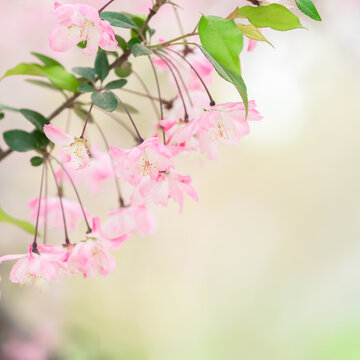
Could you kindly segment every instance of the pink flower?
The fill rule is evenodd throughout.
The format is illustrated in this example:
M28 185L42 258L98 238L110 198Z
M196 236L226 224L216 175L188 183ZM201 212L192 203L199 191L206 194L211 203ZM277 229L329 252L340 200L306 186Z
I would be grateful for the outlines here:
M201 117L186 124L174 137L171 141L180 141L184 138L188 139L191 135L195 136L198 142L198 147L202 152L206 153L211 160L217 159L218 155L216 146L217 142L222 142L228 145L236 145L244 135L248 134L249 129L248 121L259 120L263 118L256 109L256 105L254 101L249 101L249 110L247 119L245 119L245 108L242 102L227 103L214 106L209 110L204 113Z
M63 165L73 181L76 186L85 185L90 192L94 194L102 193L103 187L103 182L110 177L114 176L114 173L111 162L111 159L108 153L102 152L96 146L92 146L90 152L91 156L91 160L90 165L80 171L76 171L73 166L68 160L68 154L61 154L60 158L64 161ZM65 182L69 182L69 179L67 175L60 166L56 173L57 178Z
M126 150L120 149L114 146L110 146L110 154L115 161L118 176L123 178L134 186L140 183L143 178L148 176L152 179L156 178L157 174L162 171L167 171L174 166L171 160L173 154L167 147L160 143L158 137L152 137L147 139L137 146L130 150Z
M156 181L149 181L149 179L144 179L134 191L132 199L134 201L139 201L141 198L149 200L156 204L160 204L166 207L169 198L173 198L179 205L180 214L183 210L184 196L184 192L196 201L200 200L194 188L190 185L191 181L191 176L185 176L172 172L170 173L159 173L157 177Z
M73 165L76 170L85 168L89 162L89 158L87 146L87 140L82 138L77 138L70 135L64 132L63 130L52 125L44 125L44 131L49 140L58 145L64 146L64 150L69 157L69 159Z
M128 207L124 207L109 213L110 218L106 220L103 224L102 228L104 232L107 236L119 236L123 234L133 234L137 233L143 236L150 234L154 232L157 226L156 220L152 212L143 204L134 204Z
M116 238L110 239L106 238L101 230L100 219L97 217L93 219L93 225L92 232L87 235L85 240L75 244L70 250L70 253L67 262L70 270L75 273L79 272L82 273L85 278L93 278L98 273L103 276L105 276L112 272L115 268L116 264L115 258L109 253L109 250L115 250L129 237L125 234Z
M39 218L44 221L46 217L48 228L54 228L62 229L64 228L60 201L58 197L47 197L49 198L42 197L40 209ZM79 204L73 201L63 198L62 199L67 225L73 232L76 228L79 222L83 218L83 214ZM39 199L38 197L28 203L29 208L30 206L31 212L30 218L32 221L36 221ZM90 213L85 210L86 217L90 217Z
M29 285L34 283L42 289L47 282L54 281L58 281L66 272L66 267L62 264L60 259L64 256L65 250L51 245L39 246L40 254L32 252L32 246L30 245L28 254L7 255L0 257L0 263L7 260L19 259L13 267L10 273L10 281L24 285Z
M110 25L107 21L100 19L98 10L90 6L83 4L63 4L55 3L55 8L54 13L59 21L59 25L54 28L50 35L49 40L50 47L55 51L62 52L67 50L75 46L82 41L87 41L87 45L83 50L83 54L90 56L96 54L99 46L105 50L112 51L116 51L117 47L117 43L114 32Z

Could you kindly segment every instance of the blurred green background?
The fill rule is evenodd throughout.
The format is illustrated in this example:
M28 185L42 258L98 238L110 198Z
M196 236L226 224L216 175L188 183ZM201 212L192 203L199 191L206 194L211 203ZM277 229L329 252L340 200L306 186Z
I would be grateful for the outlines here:
M182 159L178 164L181 173L191 174L201 202L186 201L183 215L173 203L167 208L154 208L159 224L157 232L145 238L135 237L124 243L116 254L117 268L109 277L84 280L79 277L69 278L41 293L34 287L18 287L7 280L11 264L1 264L0 338L4 347L12 338L27 340L36 338L37 344L50 354L46 359L195 360L360 360L360 245L359 241L360 195L359 143L360 123L359 107L360 53L360 2L356 0L315 0L323 20L320 24L302 16L302 23L309 29L282 33L265 30L265 34L276 48L260 43L254 53L242 53L242 67L250 98L255 99L265 120L251 124L251 133L236 147L220 147L220 160L201 166L197 157ZM60 60L69 67L91 64L91 60L75 50L55 55L48 47L48 35L55 22L51 15L52 1L14 0L0 3L0 46L2 50L0 73L20 62L31 60L30 51L43 52ZM37 195L40 170L29 166L30 154L13 154L0 164L1 204L7 212L25 220L30 215L26 203ZM11 106L28 107L47 114L62 101L58 95L34 88L20 77L0 81L0 102ZM225 16L243 1L180 1L185 28L192 30L201 12ZM32 238L22 231L1 223L0 254L24 252ZM89 209L104 218L107 211L116 208L110 181L104 194L87 197L85 188L81 190ZM171 9L165 9L151 23L161 37L177 36L178 31ZM128 138L107 118L97 111L96 115L114 145L128 146ZM238 101L239 97L232 87L215 77L211 88L218 102ZM141 113L136 116L144 132L150 132L150 123L153 119L151 105L141 100ZM134 1L130 3L116 1L110 9L140 12L146 10L146 2ZM9 114L0 124L2 130L29 126L15 114ZM148 83L153 85L148 65L139 58L133 64ZM64 112L54 123L61 126L67 118ZM126 101L136 106L138 99L126 95ZM140 85L132 78L129 87L136 89ZM99 8L104 1L88 1ZM61 238L53 231L54 244ZM90 137L96 139L96 130L90 130Z

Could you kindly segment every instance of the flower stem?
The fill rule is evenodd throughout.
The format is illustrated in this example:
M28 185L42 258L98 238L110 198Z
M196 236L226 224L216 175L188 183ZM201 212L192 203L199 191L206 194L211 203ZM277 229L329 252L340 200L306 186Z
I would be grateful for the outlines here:
M99 14L107 7L115 0L111 0L109 1L102 7L98 10Z
M131 115L126 106L118 96L117 98L127 114L133 126L138 138L139 143L142 143L144 140L140 134L140 133Z
M51 161L48 161L49 165L50 168L53 175L56 186L57 187L58 195L60 203L62 215L64 227L65 237L65 243L66 245L70 245L70 243L67 229L67 225L64 208L63 203L63 197L61 189L59 184L56 178L56 176L55 172L51 163Z
M39 252L37 248L37 243L38 227L39 223L40 211L42 197L42 193L44 180L45 164L43 162L41 179L40 186L39 197L37 213L35 229L34 238L32 245L32 252L36 253L38 254Z
M87 115L84 126L82 132L80 136L80 139L83 139L84 137L84 132L85 134L86 127L88 123L90 116L94 103L92 102L91 104L88 112Z
M86 215L82 202L76 187L69 173L60 161L54 157L55 156L50 155L51 158L57 162L59 166L60 166L67 176L73 188L80 206L83 214L84 219L88 229L87 228L87 233L89 233L92 231L88 221Z
M156 83L157 91L160 104L160 119L158 120L162 120L164 119L163 108L163 102L161 94L161 90L157 73L156 69L152 61L150 56L148 56L148 58L152 67ZM166 145L166 136L165 131L163 127L161 127L162 131L163 141L164 145Z
M175 74L169 63L163 56L158 53L160 52L155 51L156 55L164 62L169 69L175 81L184 109L184 121L187 122L188 122L188 117L189 117L183 95L179 84Z
M192 64L187 60L185 56L174 50L168 48L166 51L170 51L174 53L180 57L189 65L196 75L202 84L209 97L210 101L210 106L214 106L215 104L215 102L208 89L205 83L201 77L198 72Z
M115 185L118 196L120 207L123 207L124 205L124 201L121 193L120 184L118 178L116 177L115 166L113 158L110 155L110 159L112 167ZM97 128L107 148L107 151L109 151L110 147L109 143L104 133L98 123L94 120L94 124Z

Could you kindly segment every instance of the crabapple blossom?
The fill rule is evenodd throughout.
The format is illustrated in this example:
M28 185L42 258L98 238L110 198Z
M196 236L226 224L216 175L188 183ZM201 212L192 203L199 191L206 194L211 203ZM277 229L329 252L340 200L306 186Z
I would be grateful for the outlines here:
M125 234L135 234L137 233L143 236L153 233L156 229L157 225L156 218L146 205L143 204L143 199L140 199L139 203L118 209L108 213L109 218L103 222L102 227L103 232L109 237L118 236Z
M50 141L57 145L64 146L65 153L69 156L69 160L72 164L75 170L83 169L88 166L89 160L88 149L87 144L87 140L83 138L77 138L70 135L66 133L61 129L52 125L44 125L44 132Z
M116 171L119 177L124 179L134 186L140 183L143 178L148 176L152 179L156 178L157 174L162 171L169 171L169 169L174 167L172 160L173 154L167 147L160 143L158 137L152 137L147 139L143 142L130 150L124 150L111 145L110 150L109 151L115 162Z
M109 250L115 250L128 238L127 234L111 239L105 237L101 228L100 219L97 217L93 219L93 223L92 232L86 235L86 239L77 243L74 245L70 245L69 250L69 255L67 261L68 266L71 272L76 273L82 273L85 278L93 278L98 273L103 276L105 276L112 272L115 268L116 264L115 258L110 254Z
M62 264L61 259L64 255L65 251L58 247L51 245L42 245L40 254L32 251L32 245L30 245L29 252L25 254L7 255L0 257L0 263L4 261L18 259L18 260L14 265L10 273L10 281L24 285L29 285L34 283L42 289L43 289L47 282L54 281L59 281L62 276L67 272L66 267Z
M88 190L93 194L101 193L103 189L103 182L114 175L110 155L106 152L101 152L97 146L92 146L89 152L91 157L90 165L80 171L76 171L71 163L68 155L63 150L60 154L60 159L64 167L76 186L85 185ZM69 178L61 166L60 166L56 172L57 179L66 182L70 182Z
M194 135L198 142L198 148L203 152L207 154L209 159L216 160L218 156L216 145L219 141L229 145L235 145L239 142L240 138L249 133L249 126L248 121L263 119L259 112L255 109L256 105L254 101L249 101L249 108L248 117L244 118L246 113L244 104L241 102L228 103L216 105L204 113L201 117L186 124L175 134L171 140L176 143L180 143L185 141Z
M190 196L193 200L198 201L199 199L195 189L190 185L191 181L191 177L182 175L172 172L168 173L159 173L155 181L152 181L148 178L144 178L140 184L136 188L132 196L132 201L143 201L145 200L153 202L155 204L160 204L166 207L169 198L173 198L179 205L180 214L183 209L184 197L184 193Z
M75 46L82 41L87 41L86 47L82 50L85 55L91 56L96 54L99 46L105 50L112 51L116 51L117 47L117 43L113 29L107 21L100 19L98 10L88 5L78 3L76 4L61 4L55 1L55 8L54 13L60 24L54 28L49 37L49 45L54 51L63 52Z
M39 218L47 222L47 226L50 228L54 228L63 229L64 227L61 210L61 205L59 197L42 197L41 202L39 214ZM78 203L62 197L62 199L65 215L69 229L73 231L75 230L80 220L82 219L83 215L81 207ZM37 216L39 201L38 197L29 202L28 205L31 210L30 219L35 222ZM90 213L85 209L85 213L87 217L90 217Z

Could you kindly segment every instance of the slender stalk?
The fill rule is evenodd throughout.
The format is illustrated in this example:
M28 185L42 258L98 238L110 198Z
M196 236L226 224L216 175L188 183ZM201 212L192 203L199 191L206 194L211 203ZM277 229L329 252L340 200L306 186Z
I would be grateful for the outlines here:
M111 0L109 1L102 7L98 10L99 14L108 6L115 0Z
M208 89L205 83L201 77L198 72L192 64L187 60L185 56L174 50L167 48L166 51L170 51L173 53L174 53L180 57L189 65L196 75L202 84L209 97L210 101L210 106L214 106L215 104L215 102Z
M175 74L173 70L166 59L156 51L155 50L156 55L161 59L163 60L163 61L169 69L175 81L184 109L184 121L187 122L188 122L188 114L187 109L182 92L179 84Z
M39 197L37 213L35 229L34 238L32 245L32 252L39 254L39 252L37 248L37 243L38 227L39 223L40 211L42 197L42 193L44 180L45 164L43 162L42 168L42 172L40 186Z
M156 69L152 61L150 56L148 56L148 58L152 67L156 83L157 91L160 104L160 116L159 121L164 119L163 108L163 102L161 94L161 90L159 81ZM161 126L164 146L166 143L166 136L164 128Z
M148 98L151 98L152 100L160 102L160 98L152 96L153 95L148 95L144 93L139 92L131 89L122 88L119 90L126 92L134 94L140 96ZM168 100L162 99L161 100L163 104L164 105L168 106L172 105L172 100Z
M114 114L101 109L102 108L96 108L99 110L109 117L116 121L119 125L120 125L132 136L136 143L137 141L138 143L138 138L135 132L117 116Z
M150 92L146 84L142 79L138 73L133 70L132 71L132 72L136 77L144 89L145 93L147 94L149 99L150 99L152 106L157 117L160 117L160 115L155 103L151 96Z
M70 243L67 229L67 225L64 208L63 203L63 197L61 189L59 184L56 178L56 176L55 172L51 163L51 161L48 161L49 165L50 168L53 175L56 186L57 187L58 195L61 207L62 216L63 220L65 237L65 241L66 245L70 245Z
M47 211L48 205L47 200L48 202L48 169L47 162L45 162L45 202L44 206L45 206L44 220L43 239L43 244L46 244L47 238L47 222L48 216Z
M84 134L86 129L86 127L88 123L92 109L94 104L92 103L91 103L85 122L82 132L80 136L80 139L83 139L84 138Z
M124 201L121 193L120 184L118 179L116 176L115 166L113 158L110 155L110 159L112 167L115 185L118 196L120 207L123 207L124 205ZM94 120L94 123L98 130L107 148L107 151L109 151L110 147L109 143L104 133L98 123Z
M172 60L169 59L169 57L163 54L163 55L167 60L176 72L178 76L186 94L188 99L191 106L193 106L193 103L190 95L184 80L182 75L180 71ZM170 57L174 58L172 55L168 54Z
M126 106L118 96L117 98L127 114L132 124L137 135L138 139L138 140L141 144L144 140L140 134L140 133L131 115Z
M69 173L60 161L53 156L51 154L50 157L55 161L56 161L59 166L60 166L67 176L73 188L80 206L83 214L84 219L88 229L87 228L87 233L89 233L91 232L91 228L87 219L83 204L80 197L76 187Z
M180 36L168 41L161 43L149 46L149 48L157 48L170 46L174 45L173 43L179 40L185 39L185 38L198 35L199 34L195 31L191 33L190 33ZM182 44L186 45L186 43L184 43Z

